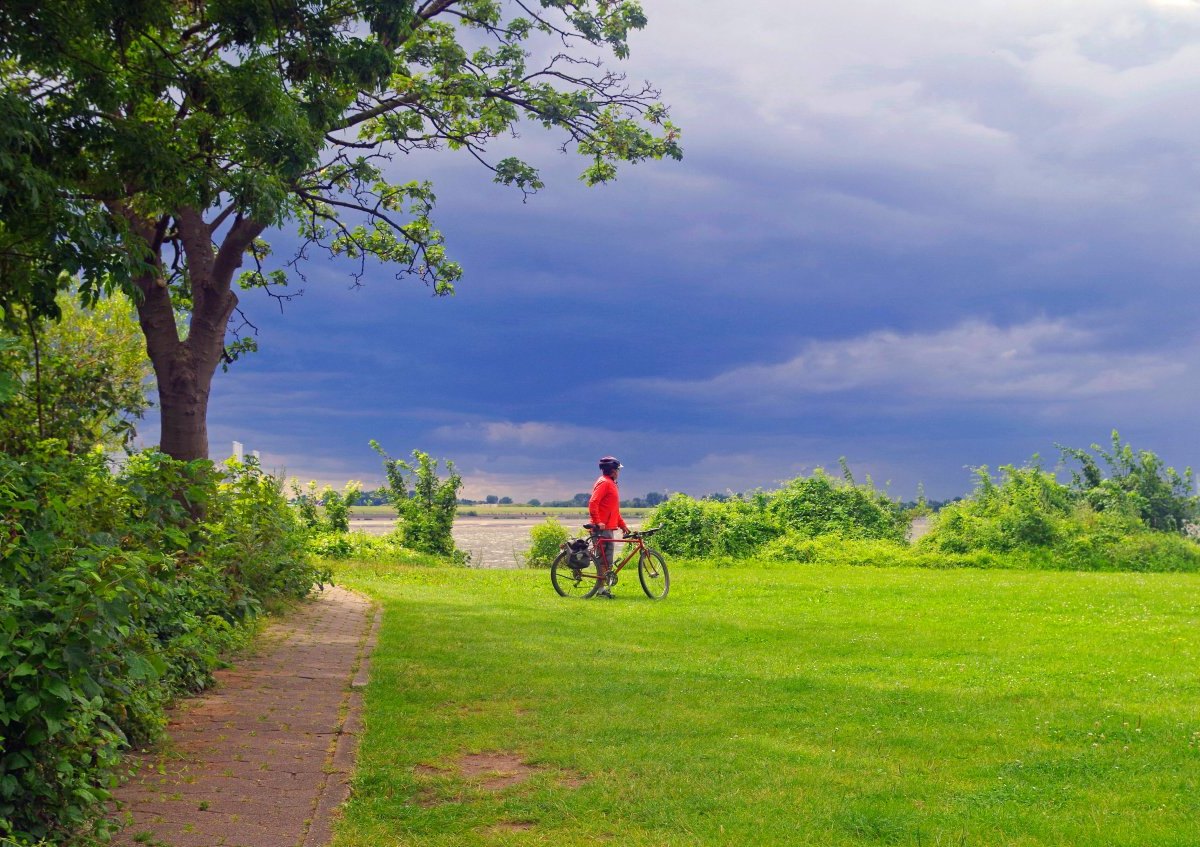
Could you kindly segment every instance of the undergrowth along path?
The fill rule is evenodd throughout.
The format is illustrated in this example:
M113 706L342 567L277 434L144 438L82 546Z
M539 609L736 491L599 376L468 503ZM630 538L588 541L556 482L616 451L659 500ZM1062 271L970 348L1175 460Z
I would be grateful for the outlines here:
M164 745L132 756L138 771L116 794L125 826L116 839L117 845L164 844L173 847L320 847L329 841L333 815L346 798L361 728L361 695L378 621L376 608L360 595L335 587L326 589L266 630L253 654L217 675L217 685L207 694L185 702L171 712Z

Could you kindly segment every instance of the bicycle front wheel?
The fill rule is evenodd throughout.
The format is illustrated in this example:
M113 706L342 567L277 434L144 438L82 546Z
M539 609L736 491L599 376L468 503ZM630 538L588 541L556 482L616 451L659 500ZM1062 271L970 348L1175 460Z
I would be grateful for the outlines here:
M665 597L669 590L670 583L668 570L665 561L659 552L647 547L640 555L638 566L639 579L646 595L652 599L661 599Z
M567 553L563 551L554 561L551 568L551 581L558 594L564 597L586 598L592 596L600 586L598 566L594 558L590 556L584 568L573 568Z

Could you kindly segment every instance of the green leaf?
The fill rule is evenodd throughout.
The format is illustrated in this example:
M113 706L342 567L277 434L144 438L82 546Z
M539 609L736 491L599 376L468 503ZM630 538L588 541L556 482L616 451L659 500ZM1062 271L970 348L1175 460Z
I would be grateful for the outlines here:
M61 700L68 702L72 701L74 697L73 693L67 683L58 679L50 681L46 686L46 690L53 694Z

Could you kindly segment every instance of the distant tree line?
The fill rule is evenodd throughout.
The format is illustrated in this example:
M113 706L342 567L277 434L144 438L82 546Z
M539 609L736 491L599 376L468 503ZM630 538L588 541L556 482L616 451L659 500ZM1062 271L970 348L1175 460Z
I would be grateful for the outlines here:
M555 500L543 501L535 498L520 504L536 508L586 508L590 497L590 493L577 493L572 498L565 500ZM667 495L657 492L651 492L642 497L621 500L620 505L625 508L652 508L668 500ZM482 500L476 500L464 498L459 499L458 503L463 506L488 505L511 505L515 502L511 496L498 496L493 494L487 496Z

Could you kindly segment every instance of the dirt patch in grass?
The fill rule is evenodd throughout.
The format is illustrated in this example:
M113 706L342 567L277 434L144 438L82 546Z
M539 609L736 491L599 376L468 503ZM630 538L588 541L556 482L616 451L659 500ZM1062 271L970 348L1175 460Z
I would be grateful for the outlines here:
M582 787L587 781L587 777L578 771L568 770L564 770L559 773L558 778L558 782L561 786L572 789L577 789Z
M414 799L416 804L422 808L433 808L445 802L433 789L427 788L419 790Z
M479 784L483 788L490 791L499 791L505 788L525 782L537 771L534 767L524 762L521 757L513 753L497 752L466 754L459 758L458 765L461 774L468 779L482 778Z
M508 752L463 753L449 766L422 764L414 766L413 771L419 782L430 780L443 782L440 787L428 784L419 788L412 802L427 808L451 801L446 792L453 787L443 784L447 776L454 782L460 779L476 790L496 792L525 783L543 769L527 763L519 754ZM551 770L558 785L570 789L580 788L586 781L584 774L571 770ZM534 824L527 821L510 821L498 824L497 832L531 828Z

